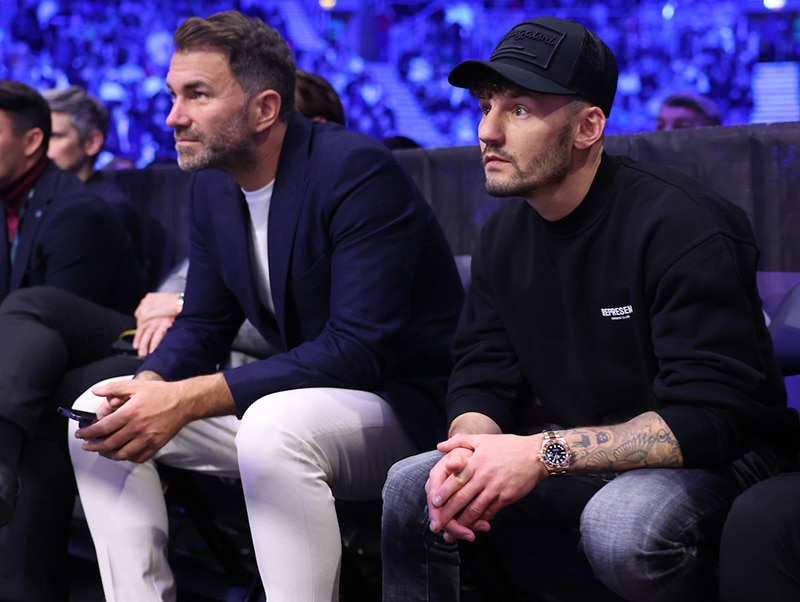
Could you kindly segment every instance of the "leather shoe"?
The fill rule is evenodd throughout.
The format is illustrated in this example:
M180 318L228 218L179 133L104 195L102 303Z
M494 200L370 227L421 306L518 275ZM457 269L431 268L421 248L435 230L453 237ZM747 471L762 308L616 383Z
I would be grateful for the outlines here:
M12 520L15 511L20 489L20 484L18 476L16 472L8 467L0 465L0 526L4 526Z

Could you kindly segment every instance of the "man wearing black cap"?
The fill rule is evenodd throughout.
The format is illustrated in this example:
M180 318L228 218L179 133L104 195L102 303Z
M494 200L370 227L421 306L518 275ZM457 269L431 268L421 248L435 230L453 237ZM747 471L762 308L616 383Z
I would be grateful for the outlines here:
M466 61L453 68L449 82L469 89L479 100L482 118L478 130L489 194L512 198L485 224L472 264L472 281L454 343L455 365L448 389L449 438L434 451L401 461L391 469L384 489L383 548L385 601L457 600L460 592L458 550L474 552L476 534L486 533L502 558L501 536L513 532L522 539L512 553L527 574L514 587L532 590L579 545L596 578L624 600L714 600L716 553L723 519L737 492L784 467L800 427L796 412L786 409L783 384L763 318L755 279L758 251L745 213L684 176L603 153L603 134L616 90L617 64L609 47L579 24L554 18L538 18L515 26L500 42L489 61ZM494 590L490 599L511 599L511 593Z

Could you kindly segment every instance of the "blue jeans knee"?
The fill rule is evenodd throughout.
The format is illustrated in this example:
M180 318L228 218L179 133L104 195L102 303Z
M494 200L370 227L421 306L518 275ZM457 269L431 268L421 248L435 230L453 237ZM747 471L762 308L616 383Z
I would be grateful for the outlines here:
M621 474L600 490L587 504L581 516L581 534L584 551L597 577L614 592L628 600L653 602L714 600L718 596L716 571L719 538L725 517L737 489L726 479L710 471L687 469L640 469Z

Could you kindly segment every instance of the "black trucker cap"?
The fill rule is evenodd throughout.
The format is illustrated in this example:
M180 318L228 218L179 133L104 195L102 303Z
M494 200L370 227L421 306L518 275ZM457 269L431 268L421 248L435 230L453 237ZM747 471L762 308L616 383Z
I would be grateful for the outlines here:
M610 49L593 33L574 21L550 17L540 17L516 25L500 41L488 61L472 60L464 61L453 67L447 80L456 87L468 88L488 69L517 85L529 90L542 93L579 96L601 108L607 117L610 113L617 87L618 69L616 60Z

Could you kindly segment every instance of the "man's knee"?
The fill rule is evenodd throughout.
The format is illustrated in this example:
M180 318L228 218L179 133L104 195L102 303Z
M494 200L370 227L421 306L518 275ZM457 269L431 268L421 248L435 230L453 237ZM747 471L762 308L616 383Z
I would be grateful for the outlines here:
M641 563L651 543L647 541L648 535L659 529L650 524L646 524L645 518L637 510L637 500L631 499L625 504L607 485L589 500L581 516L580 526L582 547L590 563L599 577L615 573L622 567L631 568Z
M325 450L313 440L317 423L323 412L314 413L313 389L297 389L270 394L258 400L248 407L241 419L235 442L239 466L243 479L272 479L293 470L298 464L307 467L313 465L323 470L327 475L330 471Z
M288 425L282 425L278 418L280 411L276 404L269 404L272 396L268 396L254 403L247 409L242 417L235 439L237 453L240 469L247 474L252 470L264 471L269 466L274 466L274 462L268 461L276 459L285 447L285 438L289 436L287 430L294 430Z
M712 599L716 595L715 552L722 521L730 503L731 493L728 483L712 473L699 470L653 469L625 473L601 489L587 504L581 518L581 533L584 551L598 578L618 594L630 600L665 601L688 601Z
M430 470L441 455L437 452L428 452L403 459L394 464L388 472L383 490L384 508L384 513L403 514L407 511L415 511L424 508L426 499L425 486Z
M383 490L382 542L395 546L402 540L413 546L415 541L419 543L433 536L427 527L428 519L425 486L430 470L441 455L437 452L428 452L406 458L397 462L389 469Z
M130 376L125 376L121 377L114 377L106 379L94 384L77 398L72 405L74 409L83 411L94 412L103 403L104 398L96 395L91 391L96 387L112 381L128 379L133 378Z
M59 299L67 293L55 287L39 286L20 288L8 294L0 305L0 316L17 315L32 316L47 322L49 317L58 315L58 311L61 306Z

